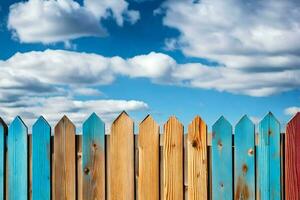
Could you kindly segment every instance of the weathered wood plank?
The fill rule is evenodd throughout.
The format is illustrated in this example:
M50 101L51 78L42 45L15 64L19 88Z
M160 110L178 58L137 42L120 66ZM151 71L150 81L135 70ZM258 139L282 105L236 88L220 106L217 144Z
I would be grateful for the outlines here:
M84 200L83 197L83 179L82 156L82 135L76 135L76 150L77 168L77 200Z
M245 115L238 123L235 128L234 141L235 150L234 151L234 190L234 200L255 200L255 126L249 118Z
M183 126L175 117L171 117L164 126L164 153L163 151L164 166L163 171L164 175L164 200L181 200L184 198L183 177Z
M109 166L109 170L110 176L108 177L109 181L109 200L133 200L135 196L134 181L134 138L133 131L134 125L132 119L125 113L127 112L122 112L113 123L111 129L110 141Z
M257 199L265 200L264 199L276 200L281 198L281 183L280 178L281 180L280 163L280 125L276 118L274 117L272 113L267 114L259 124L259 128L257 152Z
M218 121L213 125L212 130L212 160L212 200L226 200L233 199L233 183L232 164L233 160L232 159L232 126L223 116L218 119Z
M159 200L159 127L157 123L153 119L149 114L139 125L138 150L139 159L138 180L138 200Z
M94 113L83 123L82 148L82 153L83 187L83 200L105 199L105 126L103 121Z
M6 145L7 130L7 126L0 116L0 200L4 200L5 198L5 182L6 164L5 159L6 155L5 151Z
M75 156L76 158L75 150L76 152L75 143L75 127L73 123L65 116L58 122L59 123L55 126L54 145L54 178L55 182L54 186L55 190L54 189L55 194L54 195L56 200L62 199L75 200L76 198L76 161Z
M287 125L286 129L285 140L285 199L288 200L293 200L300 199L300 113L297 113L289 122Z
M9 167L8 178L9 187L8 198L10 200L17 200L21 198L25 200L28 198L28 162L27 147L28 149L27 140L27 133L28 131L26 126L20 117L18 115L9 126L8 139L8 169Z
M51 127L43 117L40 117L33 126L32 133L32 200L39 200L41 199L46 200L50 200L51 196L50 180L51 170L51 149L50 151L51 146L50 142L51 132Z
M187 144L188 158L187 164L188 172L188 200L197 200L201 199L206 200L207 196L208 186L207 188L208 181L208 177L207 154L207 128L205 122L197 115L189 126L188 131L188 140Z

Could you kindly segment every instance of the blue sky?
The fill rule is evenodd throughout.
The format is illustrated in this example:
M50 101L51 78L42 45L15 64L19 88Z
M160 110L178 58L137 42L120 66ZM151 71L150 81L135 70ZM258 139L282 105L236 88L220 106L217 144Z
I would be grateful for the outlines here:
M129 1L121 0L100 1L94 0L36 0L22 1L8 0L0 2L0 115L9 123L15 115L20 115L30 125L41 114L53 124L65 113L78 125L94 111L109 124L122 110L126 110L135 121L139 122L149 113L162 125L170 115L176 115L186 126L196 115L200 115L210 127L222 114L234 125L246 113L256 122L264 116L268 111L272 111L281 122L286 123L294 113L300 110L300 72L299 68L300 62L299 52L300 48L300 5L296 0L278 1L273 0L261 1L256 0L246 3L239 0L220 1L216 0L185 1L133 0Z

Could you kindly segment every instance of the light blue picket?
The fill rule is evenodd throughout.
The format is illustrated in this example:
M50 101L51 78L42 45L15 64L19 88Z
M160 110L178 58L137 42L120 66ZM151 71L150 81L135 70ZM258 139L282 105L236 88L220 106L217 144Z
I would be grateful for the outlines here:
M233 190L232 157L232 127L230 123L222 116L218 120L212 127L212 200L218 200L222 199L224 200L233 199Z
M255 126L249 118L245 114L235 127L234 142L235 149L234 152L234 194L235 200L245 200L243 199L251 200L255 200Z
M5 198L5 186L4 188L5 184L5 141L7 133L7 127L4 121L0 117L0 200L4 200Z
M83 123L82 148L83 184L83 199L89 200L96 199L105 199L105 125L103 121L94 113Z
M51 180L50 172L51 166L51 146L50 142L51 132L51 128L45 119L41 116L35 123L32 130L32 200L50 200L51 196L50 182Z
M8 135L8 199L11 200L21 200L19 199L26 200L28 197L28 173L27 175L28 170L27 159L28 161L27 148L27 127L18 115L9 126Z
M280 157L281 159L280 152L280 124L276 118L274 117L272 113L268 113L264 118L259 124L258 138L257 155L257 190L258 199L265 200L280 200L281 190L281 186Z

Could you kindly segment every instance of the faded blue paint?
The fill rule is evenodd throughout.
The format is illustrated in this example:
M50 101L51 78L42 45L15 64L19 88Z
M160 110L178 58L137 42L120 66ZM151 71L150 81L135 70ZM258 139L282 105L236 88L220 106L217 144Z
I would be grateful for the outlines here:
M83 126L82 145L82 169L84 169L87 167L93 166L93 157L91 157L91 153L93 150L94 143L95 144L101 149L98 149L104 153L105 151L105 125L103 121L94 113L84 122ZM85 179L89 179L84 181L85 183L88 182L90 183L91 179L92 178L90 172L89 174L83 173Z
M50 182L51 180L50 174L51 164L51 152L50 147L51 128L45 119L41 116L35 123L32 130L32 200L50 200L51 196Z
M5 149L5 141L7 133L7 127L3 120L0 117L0 200L4 200L5 198L4 194L5 194L4 188L5 184Z
M27 163L28 165L27 142L27 127L18 115L9 126L8 135L8 193L8 200L26 200L28 197L28 168Z
M235 193L234 191L235 200L245 200L243 199L251 200L255 200L255 126L249 118L245 114L235 127L234 142L235 149L234 154L234 183Z
M212 127L212 200L228 200L233 198L232 190L233 186L232 162L232 127L230 123L222 116L218 120Z
M281 187L281 183L280 178L281 180L280 163L280 124L276 118L274 117L272 113L267 114L259 124L258 142L257 151L257 188L259 196L261 200L280 200Z

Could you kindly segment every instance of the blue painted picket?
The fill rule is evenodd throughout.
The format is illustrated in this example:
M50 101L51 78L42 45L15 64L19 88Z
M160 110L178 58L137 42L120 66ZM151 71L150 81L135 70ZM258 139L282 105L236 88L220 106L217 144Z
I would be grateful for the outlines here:
M281 182L280 159L280 124L276 118L274 117L272 113L268 113L264 118L259 124L257 154L257 194L259 199L264 200L280 200L281 196Z
M7 143L8 147L8 197L9 200L20 200L18 199L26 200L28 197L27 188L28 190L28 173L27 175L28 169L27 140L27 127L18 115L9 126L8 135L8 139Z
M255 200L255 126L249 118L245 114L235 127L234 142L234 181L234 194L235 200L245 200L243 199L251 200Z
M232 127L230 123L222 116L218 120L212 127L212 186L212 200L218 200L223 199L225 200L233 198L232 190L233 186L232 161Z
M83 123L82 148L83 184L83 199L87 200L98 199L105 199L105 125L103 121L94 113Z
M41 116L34 124L32 130L32 200L50 200L51 196L50 180L51 178L51 146L50 142L51 132L51 128L45 119Z
M0 200L4 200L5 198L5 141L7 133L7 127L4 121L0 117Z

